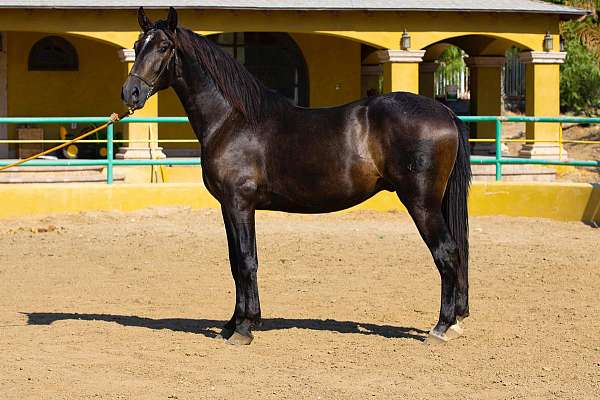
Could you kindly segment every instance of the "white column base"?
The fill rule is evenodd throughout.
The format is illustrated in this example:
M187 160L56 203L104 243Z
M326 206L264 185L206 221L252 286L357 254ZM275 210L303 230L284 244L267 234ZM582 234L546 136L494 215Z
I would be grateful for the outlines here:
M476 142L473 147L471 151L472 155L488 156L496 154L496 144L493 142ZM505 143L501 143L501 149L502 155L508 155L509 150L507 145Z
M120 147L117 154L115 156L116 159L163 159L167 158L163 151L162 147L151 148L145 147Z
M562 152L560 145L554 144L539 144L524 144L519 153L519 157L525 158L536 159L566 160L568 160L568 155L567 151L563 147Z

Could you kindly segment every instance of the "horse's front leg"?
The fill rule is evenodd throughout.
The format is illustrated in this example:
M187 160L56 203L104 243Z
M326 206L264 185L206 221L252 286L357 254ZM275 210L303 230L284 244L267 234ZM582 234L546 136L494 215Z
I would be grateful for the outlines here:
M260 321L261 316L257 281L257 274L258 264L256 246L254 209L243 209L233 206L223 205L223 212L227 233L231 267L236 286L236 303L233 317L225 326L221 335L232 344L250 344L253 339L252 330Z
M231 273L234 280L236 293L236 299L233 313L231 318L224 326L217 338L220 339L229 339L235 331L236 323L236 312L237 304L239 303L242 296L241 289L238 279L238 271L234 229L230 218L224 207L221 208L225 227L227 239Z

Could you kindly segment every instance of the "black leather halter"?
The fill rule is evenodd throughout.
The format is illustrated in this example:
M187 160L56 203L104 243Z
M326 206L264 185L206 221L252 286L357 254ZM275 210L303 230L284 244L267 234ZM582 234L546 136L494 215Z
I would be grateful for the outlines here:
M169 58L166 63L165 62L152 81L148 82L143 76L139 75L134 72L130 72L129 75L134 76L143 82L150 87L151 91L155 88L154 87L171 62L176 55L177 50L174 46L169 57Z
M132 72L131 71L129 75L137 78L147 85L150 89L147 97L149 97L153 94L155 86L158 81L162 76L164 72L175 58L175 63L174 67L177 68L177 61L176 47L174 46L172 50L168 60L163 65L157 74L151 82L148 82L148 80L136 73Z

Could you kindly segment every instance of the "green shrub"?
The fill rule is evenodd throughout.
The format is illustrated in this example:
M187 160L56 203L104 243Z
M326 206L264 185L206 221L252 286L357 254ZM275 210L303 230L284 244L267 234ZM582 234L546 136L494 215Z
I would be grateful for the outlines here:
M590 15L582 19L562 22L560 28L562 37L565 42L565 49L567 53L567 59L561 67L561 108L565 111L572 111L589 115L597 114L600 110L600 0L545 0L554 3L588 9L590 11Z
M560 90L561 98L561 109L564 111L571 111L588 115L592 115L597 114L600 108L600 69L597 61L593 54L584 46L578 38L566 38L565 49L567 52L567 57L565 62L561 67L561 86Z

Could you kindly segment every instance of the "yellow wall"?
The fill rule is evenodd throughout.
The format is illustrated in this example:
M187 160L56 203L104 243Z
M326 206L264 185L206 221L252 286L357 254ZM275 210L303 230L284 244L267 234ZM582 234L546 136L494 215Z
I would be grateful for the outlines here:
M359 99L361 95L361 47L358 42L322 35L300 34L291 35L300 48L307 64L309 79L310 107L325 107L343 104Z
M9 32L7 37L8 63L8 116L106 116L113 112L123 110L120 92L125 65L118 60L116 47L85 38L63 35L76 49L79 57L79 71L28 71L28 55L33 44L46 35L41 33L21 32ZM58 137L58 126L46 126L46 138L53 139ZM15 127L11 126L9 132L14 135Z
M411 34L413 49L422 49L445 38L475 34L504 38L520 45L520 47L538 51L542 51L542 38L548 29L554 36L554 43L558 47L558 17L553 15L515 13L511 14L486 13L420 12L364 12L360 11L338 12L317 11L303 12L290 11L212 10L182 10L178 11L180 24L201 33L213 33L239 31L256 31L311 33L318 32L353 39L381 48L397 49L399 40L405 27ZM138 36L138 28L135 10L106 10L93 12L81 10L17 10L5 9L0 14L0 25L4 31L28 31L69 32L97 38L129 48ZM152 19L164 18L167 10L147 10Z
M264 12L260 11L194 10L184 9L178 11L180 24L203 34L237 31L257 31L290 32L305 56L309 75L310 106L319 107L340 104L358 99L361 91L360 60L360 42L379 48L397 49L403 29L408 29L412 38L412 50L422 49L432 44L449 38L468 37L491 38L470 43L477 54L494 54L511 44L540 52L546 30L554 34L554 44L558 46L558 17L549 15L477 13L395 12L337 12L315 11L305 12L283 11ZM106 10L93 12L81 10L4 9L0 14L0 28L8 32L9 70L9 114L17 116L78 115L97 116L124 109L119 98L125 67L116 56L117 48L130 48L140 34L135 10ZM69 38L80 55L80 72L27 72L27 55L32 44L44 35L40 31L63 35L70 32ZM557 107L558 86L557 67L548 73L535 65L535 83L535 115L547 114ZM396 75L403 77L389 83L388 90L418 91L418 72L416 64L387 68L406 69ZM159 115L182 115L181 105L172 93L161 93L157 107ZM162 125L159 137L183 139L194 138L190 129L179 125ZM148 10L151 19L165 18L166 10ZM549 73L553 82L542 91L539 84ZM190 144L164 144L165 147L191 148ZM47 137L57 137L54 129Z
M117 185L96 184L12 185L0 185L0 196L3 200L3 205L0 209L0 218L5 218L54 213L86 211L116 210L129 211L147 207L166 206L186 206L196 208L219 207L218 203L201 184L139 184ZM499 215L547 218L566 221L580 221L600 223L600 188L588 184L493 182L474 182L469 201L470 215ZM381 211L406 211L394 193L384 192L350 210L359 209Z

